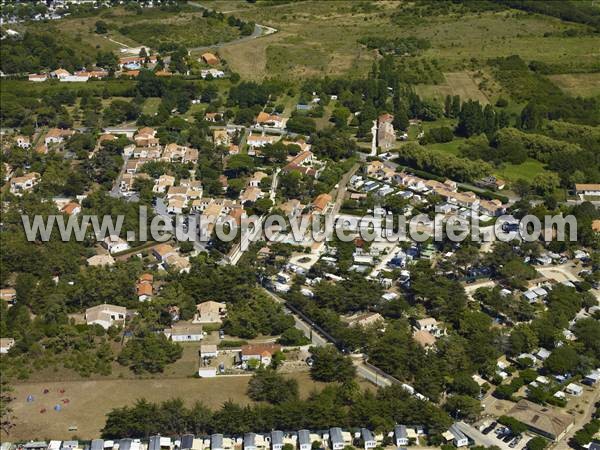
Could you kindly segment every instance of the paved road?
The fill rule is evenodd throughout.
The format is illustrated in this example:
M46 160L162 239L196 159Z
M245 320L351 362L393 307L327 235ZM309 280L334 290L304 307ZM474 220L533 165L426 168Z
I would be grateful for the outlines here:
M326 338L322 336L307 323L295 314L290 312L295 321L295 327L304 333L307 338L311 339L312 344L316 346L324 346L330 343ZM264 292L268 294L275 302L285 305L285 300L263 287Z
M201 46L203 47L190 48L189 51L195 52L199 52L221 48L237 44L255 39L260 37L265 36L276 33L278 30L274 28L264 25L256 24L252 34L240 38L235 40L216 44L211 46ZM190 2L189 5L202 8L211 9L203 5L196 2Z
M372 369L364 363L362 355L351 355L358 376L380 387L386 387L398 382L391 377L376 371ZM311 341L314 346L323 346L333 344L319 333L316 329L296 315L290 312L295 321L295 327L303 332ZM275 301L284 305L286 303L284 299L273 293L265 288L262 289Z
M332 197L335 198L335 203L331 213L332 213L334 217L338 215L340 209L343 203L347 189L347 185L350 179L356 172L361 165L357 163L347 172L343 175L339 182L337 186L331 193Z

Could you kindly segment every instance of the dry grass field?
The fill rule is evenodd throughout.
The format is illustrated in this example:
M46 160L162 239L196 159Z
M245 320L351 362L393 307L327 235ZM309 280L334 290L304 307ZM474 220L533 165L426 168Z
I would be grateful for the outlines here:
M558 34L567 29L581 27L575 24L566 24L557 19L536 15L527 15L515 11L470 13L459 16L454 15L429 17L425 20L407 20L396 24L391 19L401 2L375 1L371 9L363 9L360 2L343 0L326 2L312 0L279 4L258 2L252 5L240 0L216 0L199 2L208 7L276 28L278 32L273 35L224 47L218 50L227 60L230 66L242 76L257 79L268 77L298 78L312 74L360 76L366 74L378 56L357 42L363 36L385 36L390 38L410 36L424 37L431 41L432 47L423 53L424 57L438 60L444 72L456 73L479 68L490 58L518 54L525 60L536 60L566 66L591 67L597 64L599 49L594 35L582 35L566 39ZM459 89L462 80L454 80ZM452 80L448 80L449 87L455 87Z
M452 72L444 73L445 82L437 85L417 85L416 90L418 94L424 97L433 98L442 103L447 95L459 95L463 101L469 99L476 100L483 104L489 103L487 96L480 90L471 73L465 71L460 72Z
M600 94L600 73L582 73L580 74L566 74L550 75L549 78L559 87L564 91L574 96L590 97L599 96Z
M200 401L212 408L219 408L228 398L242 404L250 403L246 393L249 376L227 376L210 379L182 378L89 380L40 382L31 382L15 384L13 393L16 399L12 404L17 421L17 425L10 434L10 440L29 439L64 439L76 436L81 439L97 437L105 422L105 414L114 408L131 405L138 399L142 398L156 402L180 396L189 406L196 401ZM326 385L312 381L308 372L285 375L298 380L302 397L307 397L314 389L321 389ZM34 395L34 401L27 404L26 399L29 394ZM58 403L63 408L59 413L52 408ZM78 431L68 432L70 426L76 426ZM44 389L49 389L49 394L43 394ZM64 398L70 401L66 404L62 403ZM66 390L61 394L60 389ZM46 412L39 412L45 408Z

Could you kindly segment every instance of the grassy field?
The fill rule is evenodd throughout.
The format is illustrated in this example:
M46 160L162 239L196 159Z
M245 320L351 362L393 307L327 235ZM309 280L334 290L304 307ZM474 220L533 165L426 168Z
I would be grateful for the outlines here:
M462 139L456 139L452 141L447 143L439 143L429 144L424 147L428 149L450 154L458 156L460 155L459 148L461 144L464 140Z
M290 2L285 4L261 3L249 4L243 1L215 0L203 4L221 11L234 13L239 17L276 28L278 33L259 39L224 47L219 50L226 58L231 67L245 77L258 78L273 76L296 78L311 73L313 67L325 66L322 74L347 74L359 76L365 74L377 57L376 52L365 48L357 42L361 37L374 36L398 37L415 36L428 38L433 46L421 56L437 60L444 72L461 74L465 70L476 71L485 65L488 58L518 54L527 60L538 60L567 67L592 67L597 64L598 52L597 39L591 34L565 38L559 34L568 29L584 29L580 25L564 23L557 19L536 15L527 15L513 11L474 13L428 17L426 21L409 17L399 25L391 20L401 2L376 2L371 9L361 8L361 3L343 0L327 2L319 1ZM476 83L460 74L447 80L448 87L466 90L470 95L477 95ZM281 57L280 48L294 46L285 58Z
M556 85L564 91L574 96L591 97L600 96L600 73L582 73L580 74L561 74L548 76Z
M544 168L544 164L536 160L530 158L522 164L515 165L511 164L505 164L494 171L494 175L509 182L521 179L530 181L535 175L547 172ZM460 156L459 146L464 142L464 139L455 139L448 143L437 143L425 145L425 148L442 153Z
M180 12L163 11L157 8L145 9L141 15L118 6L102 12L98 16L82 17L69 17L56 21L31 23L25 26L15 26L19 31L26 29L37 31L45 31L58 35L71 48L92 58L96 56L97 50L119 52L124 46L131 47L145 45L155 48L162 43L177 43L189 48L215 44L232 40L240 36L239 29L213 18L204 18L200 10L192 5L183 7ZM108 34L104 35L95 33L95 24L100 19L108 25Z
M65 439L75 435L80 439L97 437L105 421L105 414L114 408L131 405L138 399L145 398L150 401L162 401L179 396L189 405L196 401L200 401L212 408L219 408L226 400L231 399L244 405L250 402L245 393L250 376L229 376L209 379L183 378L142 379L123 379L79 381L31 382L14 385L14 394L16 399L12 404L18 425L11 431L10 439ZM292 374L287 376L298 380L302 397L306 397L314 389L320 390L325 384L312 381L308 372ZM26 398L30 393L36 400L27 404ZM61 404L62 409L59 413L52 408L57 404ZM69 426L77 426L77 432L68 432ZM69 399L69 404L63 404L63 399ZM44 389L50 390L49 394L43 394ZM43 408L47 409L45 413L40 412ZM60 393L61 388L65 390L64 394Z
M154 115L158 110L158 108L161 102L161 98L155 97L150 97L145 100L142 109L143 114Z
M520 179L531 181L532 178L537 175L546 172L543 163L533 159L529 159L520 165L507 164L503 167L495 172L495 175L507 181L514 181Z
M416 90L419 95L426 98L432 98L442 103L447 95L460 95L461 100L476 100L483 104L489 103L488 97L480 90L471 73L467 71L453 72L444 73L445 82L437 85L417 85Z

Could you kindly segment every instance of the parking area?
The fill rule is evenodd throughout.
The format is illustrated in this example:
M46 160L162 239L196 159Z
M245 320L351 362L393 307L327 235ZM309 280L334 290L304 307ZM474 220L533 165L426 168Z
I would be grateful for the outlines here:
M489 420L480 425L479 430L484 437L485 435L485 445L492 446L490 445L495 445L502 449L508 450L512 449L516 450L520 450L525 448L529 440L533 437L527 433L516 435L511 432L508 428L494 421Z

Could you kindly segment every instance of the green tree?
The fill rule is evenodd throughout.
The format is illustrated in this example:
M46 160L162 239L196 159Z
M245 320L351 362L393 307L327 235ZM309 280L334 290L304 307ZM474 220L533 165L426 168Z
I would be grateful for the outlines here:
M272 369L265 369L259 368L255 373L248 385L248 396L256 401L265 401L274 404L287 402L298 399L298 380L286 378Z
M348 382L352 380L356 374L356 370L350 358L345 356L332 346L327 346L323 347L311 347L310 351L313 356L313 364L311 368L311 375L315 380L331 382L333 381L344 382Z

